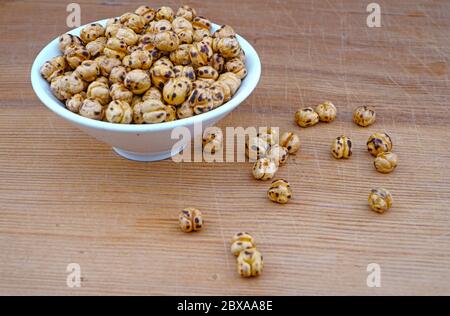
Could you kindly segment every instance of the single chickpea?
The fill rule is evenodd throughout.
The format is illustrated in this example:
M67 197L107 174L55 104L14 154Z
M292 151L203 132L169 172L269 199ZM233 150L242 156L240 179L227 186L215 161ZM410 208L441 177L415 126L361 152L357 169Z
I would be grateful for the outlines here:
M267 194L268 198L272 201L280 204L284 204L288 203L292 196L292 190L291 190L289 182L283 179L277 179L272 182L268 190Z
M355 108L353 112L353 121L358 125L364 127L368 126L374 123L376 119L376 114L374 110L366 106L362 106Z
M319 121L319 115L315 112L313 108L309 107L305 107L307 108L299 109L295 114L295 120L297 124L301 127L309 127L314 125L318 123Z
M272 179L276 172L277 172L278 168L275 162L272 160L268 158L259 158L254 164L252 171L254 178L256 179L265 181L266 180Z
M367 146L368 150L371 155L376 157L379 154L383 152L388 152L392 151L392 147L393 147L392 141L390 137L387 133L373 133L369 138L367 142Z
M393 200L391 195L390 192L385 189L381 188L375 188L377 189L372 189L370 195L369 193L368 202L372 210L378 213L383 213L389 209L392 205Z
M238 273L243 277L254 277L259 275L262 273L264 264L263 261L263 257L259 251L254 248L241 251L237 259L237 263Z
M300 146L300 140L298 135L292 132L286 132L281 135L279 144L283 147L284 147L288 150L289 154L294 154L299 150Z
M339 159L345 158L346 159L350 158L352 154L352 144L351 139L345 136L340 136L336 138L332 141L331 148L331 152L334 158Z
M337 113L337 110L333 103L329 101L325 101L325 102L316 106L315 111L318 115L319 116L319 120L323 122L329 122L333 121L336 117Z
M374 160L374 165L377 171L381 173L389 173L393 171L397 166L397 161L398 159L396 154L391 152L383 152L379 154L378 154L376 158Z
M255 242L253 238L249 233L245 232L239 232L234 235L231 242L232 242L231 247L231 252L234 256L238 256L242 251L252 248L255 248L256 246Z
M201 212L197 209L192 207L190 207L183 209L179 214L179 222L180 228L182 231L187 233L195 231L199 231L202 229L203 225L203 217Z

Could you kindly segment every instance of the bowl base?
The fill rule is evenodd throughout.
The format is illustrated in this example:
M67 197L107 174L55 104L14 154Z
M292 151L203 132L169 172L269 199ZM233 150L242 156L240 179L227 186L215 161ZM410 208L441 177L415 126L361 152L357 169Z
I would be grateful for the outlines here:
M173 156L181 152L185 147L186 146L183 146L179 148L180 149L165 151L166 152L148 153L138 153L127 151L114 147L113 146L113 151L115 151L118 155L127 159L130 160L142 162L146 162L159 161L164 160Z

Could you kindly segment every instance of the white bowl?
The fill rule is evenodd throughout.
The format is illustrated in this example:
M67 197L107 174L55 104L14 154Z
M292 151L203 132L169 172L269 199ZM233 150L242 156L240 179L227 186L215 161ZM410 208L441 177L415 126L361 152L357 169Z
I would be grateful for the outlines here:
M188 118L165 123L137 125L133 124L117 124L85 118L66 109L64 104L52 94L49 83L40 75L40 67L48 60L62 53L58 50L58 37L51 41L37 56L33 64L31 72L31 80L34 91L43 104L58 115L88 134L112 146L118 154L126 158L139 161L154 161L168 158L178 153L189 143L191 138L181 142L177 139L171 139L171 133L174 128L185 127L189 129L192 138L203 132L197 128L194 131L194 125L201 124L203 129L213 125L228 114L249 96L255 88L259 80L261 72L261 65L257 52L244 38L237 36L239 42L246 55L246 65L248 72L239 89L230 101L211 111ZM83 25L69 32L68 34L79 35ZM96 22L105 26L107 19ZM211 30L215 31L219 26L214 23Z

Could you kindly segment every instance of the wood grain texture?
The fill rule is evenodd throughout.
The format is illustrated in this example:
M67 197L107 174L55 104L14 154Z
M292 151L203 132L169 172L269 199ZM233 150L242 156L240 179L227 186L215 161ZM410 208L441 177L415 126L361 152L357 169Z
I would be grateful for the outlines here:
M276 175L291 181L294 193L293 201L285 206L272 203L264 196L269 183L252 180L249 163L140 163L124 160L113 153L109 147L91 138L48 111L33 94L29 78L31 64L37 53L52 39L69 29L65 26L66 10L64 1L4 1L0 7L0 294L213 294L218 295L389 294L450 294L450 122L449 105L450 3L444 0L428 1L378 1L382 9L382 28L366 27L366 1L331 0L327 1L189 1L199 12L219 24L228 23L252 43L260 55L263 67L261 81L254 93L218 126L275 126L299 132L303 147ZM235 260L229 251L229 238L240 229L254 234L266 262L265 274L255 279L240 279L235 270ZM394 173L387 175L377 173L365 148L366 138L375 131L387 131L393 138L395 152L399 155L399 166ZM336 122L303 129L294 125L293 114L298 107L315 105L326 99L332 100L339 108ZM135 8L143 1L79 1L82 9L82 24L117 15ZM205 211L206 227L201 233L184 234L177 228L177 212L185 206L195 206ZM369 211L366 200L369 190L376 186L386 187L394 196L394 207L382 216ZM341 134L350 135L355 145L353 157L347 161L336 161L329 156L330 139ZM361 129L351 122L351 110L358 105L374 106L379 116L376 125ZM80 290L66 287L66 265L72 262L81 264L83 280ZM368 288L366 266L372 262L380 264L382 271L381 288ZM151 6L167 4L177 8L182 1L156 1Z

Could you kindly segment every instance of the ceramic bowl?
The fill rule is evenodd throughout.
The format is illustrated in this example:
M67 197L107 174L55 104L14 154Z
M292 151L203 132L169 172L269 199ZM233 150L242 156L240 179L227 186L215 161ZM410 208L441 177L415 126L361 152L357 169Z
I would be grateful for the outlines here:
M40 67L48 60L62 53L58 50L58 37L51 41L37 56L33 64L31 72L31 80L34 91L43 104L52 111L81 130L101 141L110 145L116 153L126 158L139 161L155 161L165 159L177 154L196 136L205 128L213 125L242 103L254 90L259 80L261 72L261 65L257 52L244 38L236 36L246 56L246 65L248 72L247 76L243 79L241 86L231 100L214 110L188 118L174 121L156 124L117 124L85 118L66 109L64 104L52 94L49 83L40 75ZM183 127L189 129L190 137L180 140L178 136L172 137L172 130ZM68 34L79 35L83 25L69 32ZM96 22L105 26L107 19ZM212 32L220 26L213 24Z

